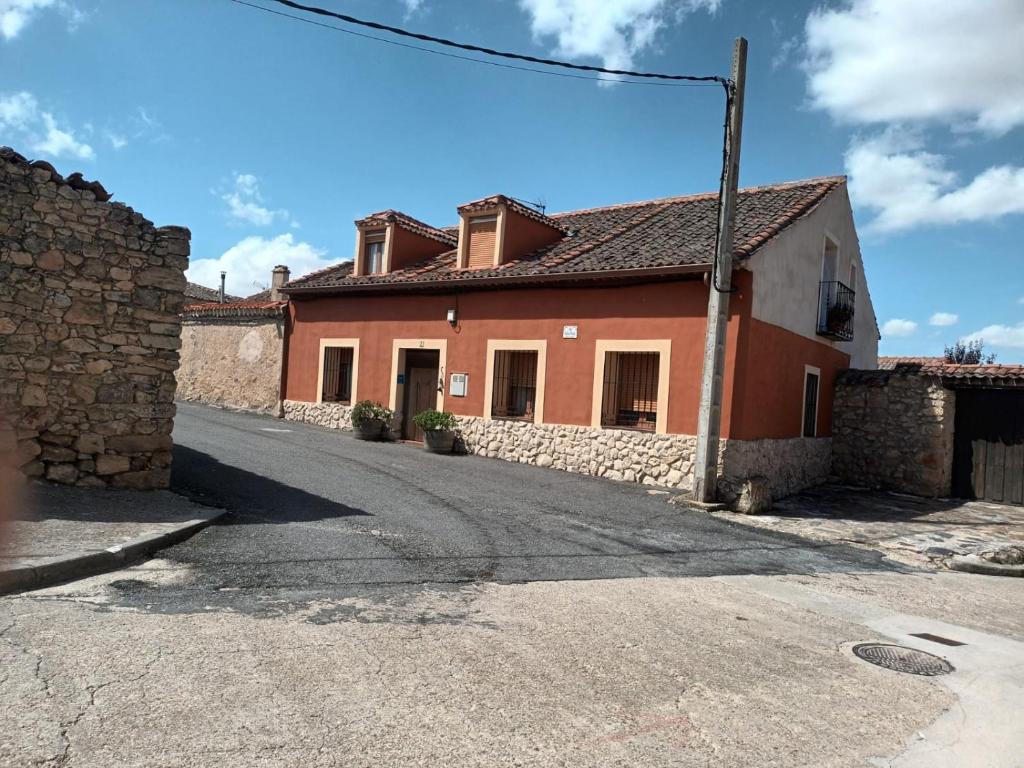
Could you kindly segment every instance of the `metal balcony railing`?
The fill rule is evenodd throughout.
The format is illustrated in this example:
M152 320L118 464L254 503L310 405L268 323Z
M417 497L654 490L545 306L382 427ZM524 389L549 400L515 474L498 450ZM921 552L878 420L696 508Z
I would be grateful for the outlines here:
M832 339L842 341L851 341L854 337L854 322L855 292L844 284L838 281L824 281L820 283L817 334Z

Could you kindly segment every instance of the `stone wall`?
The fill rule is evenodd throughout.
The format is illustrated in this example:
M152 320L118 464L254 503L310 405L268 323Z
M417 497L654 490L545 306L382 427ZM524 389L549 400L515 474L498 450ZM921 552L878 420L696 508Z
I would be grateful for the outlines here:
M187 312L182 327L181 365L177 374L177 399L266 412L276 412L280 398L280 383L283 341L283 318L280 312L271 317L190 318Z
M536 424L507 420L491 421L476 417L458 417L461 434L466 451L477 455L653 486L684 490L692 489L692 466L696 437L687 435L662 435L636 431L597 429L585 426ZM831 441L827 438L809 439L741 441L723 440L720 460L721 494L724 500L734 501L744 480L752 476L766 477L773 498L778 498L827 481L829 474ZM283 404L284 418L336 429L351 430L350 407L332 403L309 403L286 400Z
M925 496L946 496L951 491L955 391L944 388L939 378L911 372L850 370L842 374L837 381L834 403L833 428L832 473L839 481L860 486L890 489Z
M100 487L156 488L168 486L181 311L189 251L190 231L177 227L157 227L124 204L109 202L104 188L75 174L65 179L44 162L30 163L10 149L0 149L0 404L16 432L19 465L25 474L63 483Z

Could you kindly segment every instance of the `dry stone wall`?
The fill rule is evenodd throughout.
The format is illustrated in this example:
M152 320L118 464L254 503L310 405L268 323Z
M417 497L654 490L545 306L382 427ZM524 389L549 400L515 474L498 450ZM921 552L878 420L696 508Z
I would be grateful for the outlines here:
M156 227L137 212L120 203L110 203L102 187L75 174L66 179L44 162L31 163L9 148L0 148L0 405L17 442L18 463L25 474L67 484L145 489L167 487L171 457L175 378L190 232L182 227Z
M264 412L276 412L279 403L283 337L283 321L282 317L240 318L190 318L186 315L182 328L181 365L177 374L177 399Z
M939 378L911 372L849 370L839 376L834 397L832 471L837 480L854 485L895 490L926 496L946 496L951 489L955 392L944 387Z

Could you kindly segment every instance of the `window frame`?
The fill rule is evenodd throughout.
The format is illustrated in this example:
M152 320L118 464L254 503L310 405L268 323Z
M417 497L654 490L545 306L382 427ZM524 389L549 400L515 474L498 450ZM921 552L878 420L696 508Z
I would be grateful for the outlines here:
M371 275L384 273L384 266L386 246L386 235L377 236L368 234L364 243L364 274ZM378 260L374 269L373 255L377 256Z
M526 421L522 419L511 419L492 416L496 357L498 352L536 352L534 411L533 424L543 424L546 380L546 364L547 340L488 339L487 343L483 416L488 421Z
M654 434L667 434L670 397L671 349L672 343L670 339L649 339L615 340L600 339L595 342L595 357L592 402L591 426L597 429L651 432L628 427L602 426L602 407L604 399L604 383L607 352L652 352L658 354L658 378L656 420Z
M352 363L350 397L349 406L358 401L359 345L361 341L357 338L322 338L319 343L316 403L333 403L337 401L323 401L323 393L326 353L327 348L352 348Z
M805 365L802 381L801 404L801 420L800 437L810 439L818 437L818 425L820 414L820 401L822 377L820 369L809 365ZM817 381L815 392L814 413L812 434L807 435L807 408L808 404L807 393L808 378L815 375Z

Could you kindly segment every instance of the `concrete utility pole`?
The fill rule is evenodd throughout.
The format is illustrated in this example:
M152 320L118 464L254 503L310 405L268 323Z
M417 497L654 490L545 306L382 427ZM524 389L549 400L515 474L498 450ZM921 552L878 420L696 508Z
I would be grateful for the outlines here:
M720 201L718 226L720 235L715 256L718 270L713 267L709 287L708 317L703 367L696 451L693 474L694 480L693 499L702 502L716 501L726 337L731 281L734 227L739 170L747 50L747 39L740 37L735 40L732 67L732 92L727 117L727 151L724 182Z

